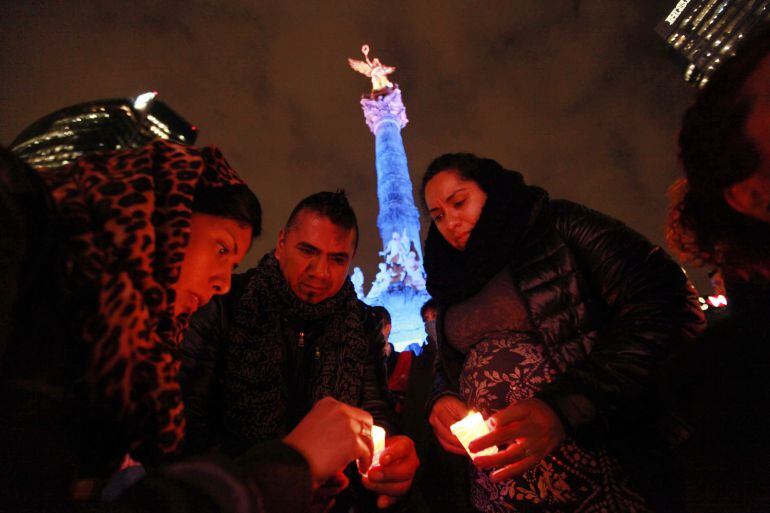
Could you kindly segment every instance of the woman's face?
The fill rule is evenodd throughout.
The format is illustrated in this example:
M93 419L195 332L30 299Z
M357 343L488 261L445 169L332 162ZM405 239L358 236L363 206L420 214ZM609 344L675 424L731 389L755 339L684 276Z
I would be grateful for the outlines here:
M468 239L480 216L483 207L488 196L474 180L463 180L457 171L453 169L448 169L440 172L428 181L425 187L425 200L431 217L437 228L446 241L455 248L461 251L465 249Z
M252 238L252 231L250 227L231 219L200 213L192 213L190 239L186 249L179 279L175 287L176 295L175 314L187 313L191 314L204 305L216 294L225 294L230 288L232 272L242 260L249 248Z

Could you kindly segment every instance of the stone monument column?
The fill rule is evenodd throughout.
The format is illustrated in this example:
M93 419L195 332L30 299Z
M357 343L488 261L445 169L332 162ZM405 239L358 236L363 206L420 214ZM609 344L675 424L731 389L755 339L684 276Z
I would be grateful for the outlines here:
M377 194L380 208L377 223L383 245L382 260L378 265L379 269L371 286L364 299L369 305L382 305L390 312L392 320L390 340L399 352L411 344L421 344L426 336L419 310L429 298L425 285L425 276L421 243L419 213L416 207L401 131L408 122L399 87L386 78L396 67L383 65L377 58L369 60L369 45L363 45L362 50L366 61L348 59L351 68L372 79L372 91L360 100L366 123L375 137L375 163L377 175Z
M388 245L395 233L401 236L405 228L409 239L413 244L421 263L422 253L420 238L420 226L419 213L415 205L405 150L400 131L408 122L404 105L402 101L400 90L397 86L388 93L370 98L363 98L361 102L366 122L375 137L375 162L377 174L377 192L380 209L378 214L377 223L383 243L383 250L387 250Z

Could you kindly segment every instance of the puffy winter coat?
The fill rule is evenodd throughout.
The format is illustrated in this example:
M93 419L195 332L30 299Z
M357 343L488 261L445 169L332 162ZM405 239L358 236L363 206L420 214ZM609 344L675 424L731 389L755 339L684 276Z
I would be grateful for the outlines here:
M564 200L552 200L535 219L509 268L512 279L527 307L534 330L542 343L553 348L575 363L535 395L553 408L570 434L584 441L616 441L621 446L628 446L630 436L674 446L688 436L685 426L662 409L651 382L651 372L685 344L691 343L705 327L705 319L699 307L696 293L681 269L663 250L620 222L583 206ZM442 330L444 314L439 311L439 349L432 401L445 394L456 393L464 356L445 342Z

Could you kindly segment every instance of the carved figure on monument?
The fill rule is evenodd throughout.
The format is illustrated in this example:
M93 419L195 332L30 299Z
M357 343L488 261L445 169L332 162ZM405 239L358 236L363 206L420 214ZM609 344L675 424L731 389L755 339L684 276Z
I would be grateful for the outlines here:
M354 287L354 290L359 300L363 300L365 296L363 288L364 278L363 272L360 267L355 267L351 276L351 281Z
M400 253L402 257L399 261L405 261L409 253L412 249L411 246L411 242L408 235L406 227L404 228L400 238L400 242L401 246L400 249Z
M380 255L385 257L386 264L391 265L398 264L401 260L402 251L401 236L397 232L393 232L392 237L384 251L379 252Z
M382 293L386 291L392 279L392 275L385 263L378 263L379 270L366 297L369 299L378 297Z
M381 63L377 57L370 61L368 56L370 47L366 44L362 46L361 50L365 57L366 62L349 58L348 61L351 68L364 75L371 78L372 84L372 93L383 91L387 89L391 89L395 86L388 80L387 75L395 71L396 68L392 66L386 66Z
M404 267L406 274L405 284L410 286L419 291L421 290L425 290L426 286L425 278L420 266L419 260L415 251L410 251L407 255L405 260Z

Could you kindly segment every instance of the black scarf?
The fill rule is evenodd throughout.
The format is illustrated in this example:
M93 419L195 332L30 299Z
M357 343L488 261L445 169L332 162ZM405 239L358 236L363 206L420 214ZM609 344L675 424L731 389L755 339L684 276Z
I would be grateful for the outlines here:
M438 304L445 306L468 298L480 291L482 287L504 267L510 264L526 235L530 232L536 221L543 219L548 202L548 193L543 189L525 184L522 176L517 172L506 170L492 160L482 159L482 172L476 181L488 196L478 221L471 233L464 252L453 248L443 237L434 224L430 226L425 248L425 268L427 276L427 289Z
M283 328L286 322L326 320L321 338L315 342L320 354L316 375L312 377L314 402L328 395L354 406L359 403L364 364L368 349L363 326L363 310L351 282L347 280L340 291L334 296L314 305L303 302L294 294L281 272L275 255L271 252L264 256L256 268L249 272L249 279L240 298L234 304L233 322L229 332L229 349L227 356L225 382L225 420L228 429L254 443L279 437L292 426L286 426L288 394L282 371L288 357L285 348Z

